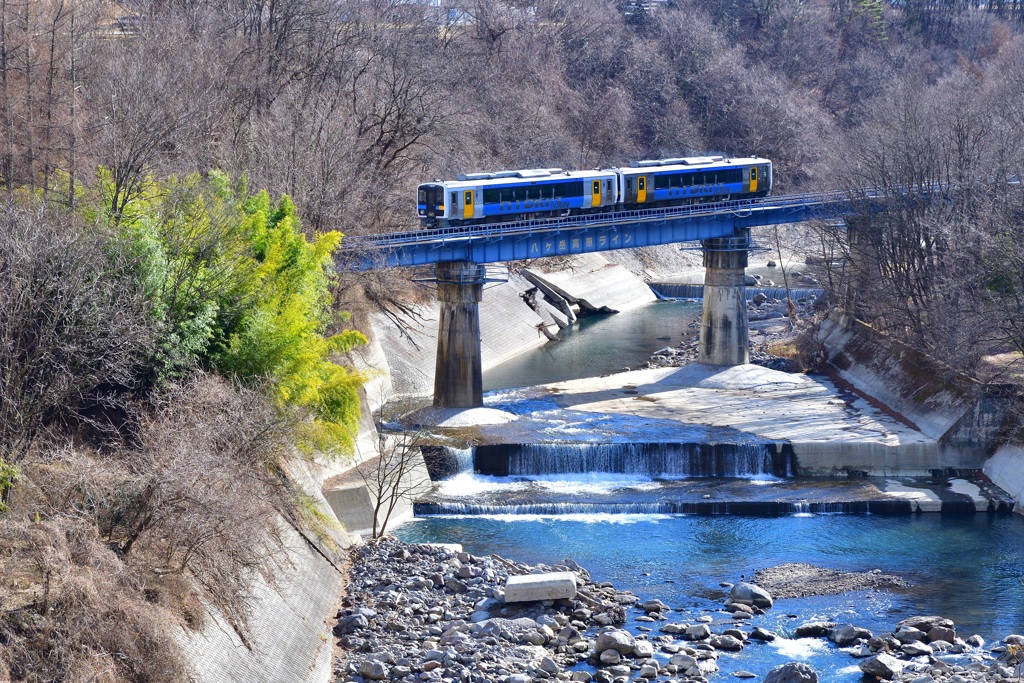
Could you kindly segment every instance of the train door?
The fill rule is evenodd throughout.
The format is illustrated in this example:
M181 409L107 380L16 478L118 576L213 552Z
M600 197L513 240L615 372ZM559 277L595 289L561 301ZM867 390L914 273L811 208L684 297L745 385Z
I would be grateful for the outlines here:
M758 167L751 167L749 173L750 177L750 181L749 192L753 193L757 192L758 186Z
M593 180L591 190L592 188L592 198L591 207L599 207L601 204L601 180Z
M646 201L647 189L647 176L637 176L637 203L643 203Z
M464 200L463 205L463 219L470 219L474 217L474 190L465 190L463 193Z

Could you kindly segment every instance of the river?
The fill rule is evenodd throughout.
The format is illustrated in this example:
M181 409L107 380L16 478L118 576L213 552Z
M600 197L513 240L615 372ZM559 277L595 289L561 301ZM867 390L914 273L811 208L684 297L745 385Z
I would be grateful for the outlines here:
M476 555L495 553L531 563L554 563L569 556L591 571L594 580L613 582L619 589L632 590L643 599L658 598L680 611L671 615L673 621L687 621L718 609L725 594L718 584L748 578L758 569L786 562L806 562L838 570L865 571L876 569L906 577L914 586L906 591L866 591L826 597L781 600L755 623L784 636L773 644L750 644L741 654L722 654L717 680L730 680L729 672L744 668L761 676L784 661L806 661L826 682L851 683L862 679L855 659L821 639L792 639L796 626L812 619L847 622L879 632L893 629L899 620L917 614L940 614L956 621L962 638L977 632L990 642L1007 634L1024 632L1024 520L1017 516L920 514L900 516L797 514L767 517L636 514L603 514L443 516L417 519L394 532L409 541L457 542ZM661 302L632 311L583 321L558 341L484 374L487 390L492 390L603 374L640 365L655 349L678 343L699 311L699 303ZM563 492L579 486L580 496L593 487L615 490L616 482L597 474L587 477L560 475L530 477ZM467 473L472 486L494 486L493 479ZM771 476L748 481L750 487L772 486ZM630 482L627 487L660 487L663 481ZM631 612L628 628L637 633L642 627Z

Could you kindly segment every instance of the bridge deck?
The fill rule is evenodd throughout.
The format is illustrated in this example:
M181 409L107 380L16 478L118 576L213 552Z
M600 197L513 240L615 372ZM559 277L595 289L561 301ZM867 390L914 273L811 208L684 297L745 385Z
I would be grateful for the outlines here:
M707 204L635 210L402 232L346 238L339 260L340 269L362 270L463 260L485 263L683 242L729 236L744 228L836 217L849 212L851 200L845 192L831 191L773 197L757 200L736 200Z

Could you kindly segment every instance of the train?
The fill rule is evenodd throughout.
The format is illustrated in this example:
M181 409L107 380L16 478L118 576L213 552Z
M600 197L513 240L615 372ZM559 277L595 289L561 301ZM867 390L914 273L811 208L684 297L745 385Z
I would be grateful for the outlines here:
M729 158L720 155L636 161L625 167L572 171L554 168L459 174L456 180L421 183L417 189L417 208L421 227L431 229L646 208L655 208L763 197L770 193L772 185L772 162L761 157Z

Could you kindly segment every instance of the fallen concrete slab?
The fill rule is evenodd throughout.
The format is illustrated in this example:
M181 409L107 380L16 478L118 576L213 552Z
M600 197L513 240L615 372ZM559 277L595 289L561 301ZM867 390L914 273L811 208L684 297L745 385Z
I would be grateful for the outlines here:
M510 576L507 581L505 589L505 603L566 599L575 598L577 591L575 576L572 572L553 572L551 573Z

